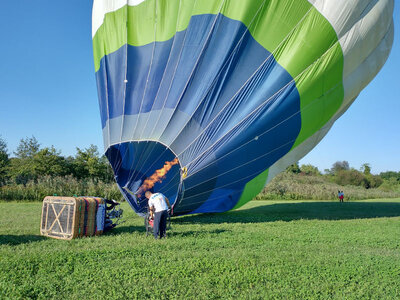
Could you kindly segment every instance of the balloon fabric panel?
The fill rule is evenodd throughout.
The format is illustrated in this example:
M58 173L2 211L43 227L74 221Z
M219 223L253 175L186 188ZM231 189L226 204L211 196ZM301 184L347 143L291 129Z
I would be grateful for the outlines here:
M239 207L252 199L277 172L311 150L348 106L343 74L345 66L352 62L345 59L343 47L350 56L348 38L342 42L343 28L355 28L358 21L350 9L362 10L365 24L379 23L381 30L391 32L386 17L392 15L392 1L353 0L344 4L342 11L336 10L345 26L324 11L326 1L284 0L207 0L167 0L127 1L128 5L124 5L122 0L95 0L93 11L93 46L101 116L106 154L112 166L121 191L136 212L143 215L147 208L146 198L139 194L144 181L155 178L153 190L167 195L173 203L175 214L220 212ZM390 35L382 46L381 58L377 59L377 71L382 66L391 48ZM171 162L168 172L160 177L154 176ZM369 47L380 47L377 43L368 42Z

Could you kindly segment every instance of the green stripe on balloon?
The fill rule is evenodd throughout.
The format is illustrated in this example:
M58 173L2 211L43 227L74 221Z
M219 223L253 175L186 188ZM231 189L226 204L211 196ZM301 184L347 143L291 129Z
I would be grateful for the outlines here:
M126 6L114 12L106 14L104 18L104 22L98 30L93 38L93 50L95 70L97 72L100 67L100 60L105 56L116 51L124 45L126 44L126 28L127 12Z
M235 209L239 208L251 200L260 193L264 187L268 176L269 170L270 169L268 169L263 172L247 183L237 204L232 208Z

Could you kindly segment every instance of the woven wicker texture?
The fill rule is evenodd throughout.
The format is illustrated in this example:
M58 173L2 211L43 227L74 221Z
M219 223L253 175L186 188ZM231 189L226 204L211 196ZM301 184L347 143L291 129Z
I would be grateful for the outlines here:
M70 240L77 237L98 235L102 234L103 230L97 230L97 214L99 205L105 203L104 199L96 197L70 197L48 196L43 201L41 223L41 234L53 238Z

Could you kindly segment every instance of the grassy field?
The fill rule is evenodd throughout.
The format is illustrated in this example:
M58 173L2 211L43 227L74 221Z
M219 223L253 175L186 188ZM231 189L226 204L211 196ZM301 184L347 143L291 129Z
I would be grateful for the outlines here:
M111 233L98 237L63 241L50 239L39 236L41 203L0 203L0 299L12 298L99 299L142 299L146 298L163 299L223 299L230 298L253 299L279 298L286 299L314 298L357 299L400 299L400 199L383 199L353 202L322 202L254 201L237 211L223 214L191 215L173 219L172 229L167 240L156 241L144 234L143 219L135 216L128 206L124 204L126 221Z

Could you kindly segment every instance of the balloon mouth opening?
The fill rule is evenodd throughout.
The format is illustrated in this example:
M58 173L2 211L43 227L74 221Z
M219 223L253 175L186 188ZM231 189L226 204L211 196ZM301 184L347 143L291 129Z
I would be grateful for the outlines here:
M148 209L148 199L144 196L147 191L154 193L160 192L168 198L172 206L176 203L179 198L182 182L182 167L180 162L175 153L168 147L158 142L152 141L135 141L118 144L114 146L119 158L114 162L109 158L112 163L117 182L124 197L131 205L131 206L137 213L142 214L146 213ZM114 166L120 166L117 170Z

